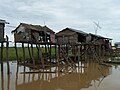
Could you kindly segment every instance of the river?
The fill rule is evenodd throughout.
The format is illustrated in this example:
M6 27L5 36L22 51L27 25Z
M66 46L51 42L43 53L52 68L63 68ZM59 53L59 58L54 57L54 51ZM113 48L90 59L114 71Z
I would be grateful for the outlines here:
M72 68L68 66L63 66L60 73L59 71L61 67L53 67L49 69L40 70L35 73L33 73L37 70L33 70L27 67L17 65L16 62L9 62L10 66L10 75L7 75L7 65L8 64L4 63L4 72L2 75L0 72L0 90L120 90L120 66L118 65L111 65L111 67L109 66L104 65L100 65L96 63L83 63L78 66L79 67L73 68ZM54 72L52 73L49 72ZM26 72L28 73L25 73ZM44 72L46 73L43 73Z

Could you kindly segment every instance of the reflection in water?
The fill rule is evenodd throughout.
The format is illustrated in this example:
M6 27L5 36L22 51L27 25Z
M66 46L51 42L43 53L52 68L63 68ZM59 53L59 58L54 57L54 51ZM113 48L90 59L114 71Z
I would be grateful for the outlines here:
M3 74L1 74L1 85L0 89L3 90L82 90L80 89L87 90L96 90L99 88L104 87L104 84L101 83L107 83L104 81L108 81L107 84L109 81L109 77L107 80L108 75L113 76L111 75L110 75L113 69L111 68L113 67L108 67L103 65L99 65L96 63L86 63L81 65L83 66L80 66L73 70L70 67L66 66L63 68L62 69L62 73L34 73L32 72L36 70L31 70L30 68L22 66L17 66L17 64L15 63L10 62L11 70L11 74L9 75L8 76L5 69ZM43 72L52 72L60 70L60 67L55 67L53 68L41 70ZM107 90L102 88L98 90ZM28 73L20 73L22 72L30 72ZM6 67L6 63L5 62L4 67ZM118 90L116 89L115 89L113 90ZM109 87L108 89L110 90ZM90 89L91 88L93 89Z
M1 86L2 90L4 90L4 76L2 72L1 74Z

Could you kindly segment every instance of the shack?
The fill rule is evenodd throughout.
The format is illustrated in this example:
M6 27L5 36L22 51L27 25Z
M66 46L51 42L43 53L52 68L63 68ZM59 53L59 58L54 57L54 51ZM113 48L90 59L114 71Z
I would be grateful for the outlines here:
M0 43L5 41L4 36L4 30L5 24L10 24L4 20L1 20L0 18Z
M31 43L35 44L38 43L36 44L41 43L54 43L55 41L55 32L46 26L35 25L23 23L20 23L20 24L16 29L11 32L14 33L14 39L16 43Z
M66 44L71 43L69 44L76 43L82 43L86 42L86 37L88 34L80 30L78 30L70 28L66 28L61 31L57 33L56 34L57 43L62 44Z
M87 39L86 40L88 43L91 42L95 44L105 44L107 42L111 42L112 39L110 38L105 37L98 35L94 35L96 34L89 33L87 37L86 36Z

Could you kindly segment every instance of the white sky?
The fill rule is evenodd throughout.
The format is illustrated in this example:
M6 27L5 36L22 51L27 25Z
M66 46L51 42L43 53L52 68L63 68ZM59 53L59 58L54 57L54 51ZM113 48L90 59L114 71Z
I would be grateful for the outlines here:
M97 34L104 36L109 37L113 39L113 42L119 42L120 40L120 0L1 0L0 3L0 19L3 19L10 23L9 25L17 27L20 23L28 23L35 24L44 25L44 21L46 25L56 32L57 32L67 27L68 27L84 31L89 33L95 33L95 28L94 30L95 24L92 22L98 22L99 20L99 24L102 28L98 30ZM13 27L9 27L6 24L6 33L10 38L11 41L13 41L13 36L11 33L11 32L14 28Z

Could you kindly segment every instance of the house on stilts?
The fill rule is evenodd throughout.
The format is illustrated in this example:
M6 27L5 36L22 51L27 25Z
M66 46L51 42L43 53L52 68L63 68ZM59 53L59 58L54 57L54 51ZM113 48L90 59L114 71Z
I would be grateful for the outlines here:
M109 52L110 54L111 46L111 42L109 42L113 39L103 37L98 35L93 34L84 32L83 31L70 28L66 28L62 30L57 33L56 34L56 41L59 45L60 46L59 53L60 51L60 56L61 58L68 57L70 56L68 55L72 55L75 58L71 58L76 60L73 61L79 61L81 59L82 61L82 59L86 60L86 58L93 58L94 56L94 59L98 59L99 57L104 56L107 54L107 56ZM69 52L70 50L71 54Z
M41 62L44 67L44 63L48 61L48 57L52 58L51 57L51 49L52 45L56 45L55 42L55 32L46 26L35 25L23 23L20 23L20 24L16 29L11 32L15 34L14 35L15 44L18 43L22 43L24 62L25 64L25 55L24 44L28 44L28 48L30 57L31 58L31 62L35 65L35 59L34 55L35 56L33 48L34 48L33 45L36 45L36 47L38 51L38 59L40 64ZM29 44L31 45L31 49L33 50L30 50ZM42 48L46 50L42 50L41 51L42 47L43 47L45 48ZM17 59L19 59L18 56L17 52L16 55L17 53ZM15 46L17 47L16 44ZM50 58L49 61L51 60ZM17 48L16 49L17 51Z
M35 44L38 43L36 44L43 43L54 43L55 41L55 32L46 26L35 25L23 23L20 23L20 24L16 29L11 32L14 33L14 38L15 42L22 43L22 42L25 43L31 43Z

